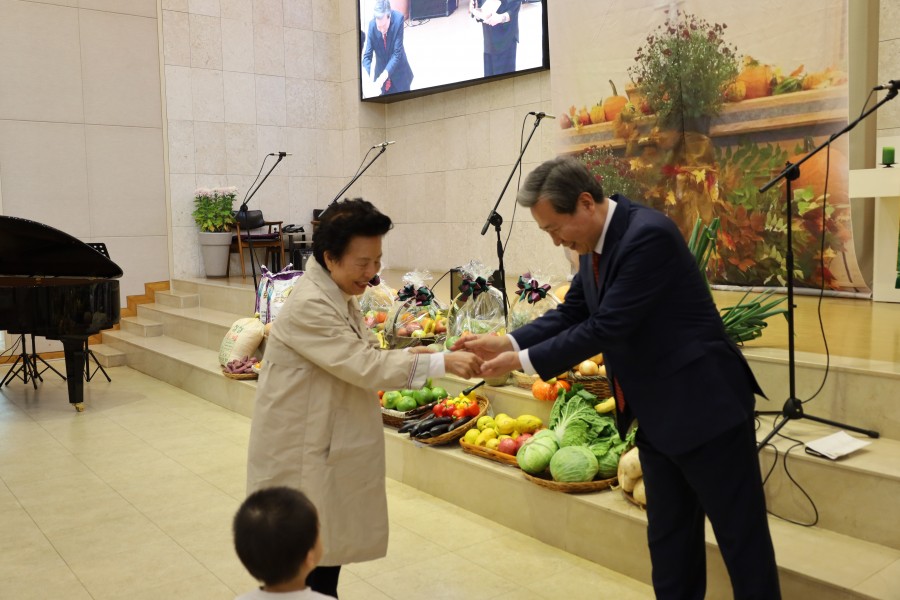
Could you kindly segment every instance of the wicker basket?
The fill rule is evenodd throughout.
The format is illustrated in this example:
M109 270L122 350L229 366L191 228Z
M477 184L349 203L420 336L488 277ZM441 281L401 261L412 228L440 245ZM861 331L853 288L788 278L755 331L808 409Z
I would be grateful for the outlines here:
M536 476L531 475L522 471L525 478L538 485L552 490L575 494L597 492L608 488L617 483L617 478L615 477L609 479L586 482L572 483L556 482L551 479L549 473L543 473Z
M419 418L430 412L437 402L433 402L417 407L409 411L404 412L382 408L381 410L383 423L388 426L398 428L402 426L407 420Z
M599 400L603 400L613 395L611 389L609 380L603 376L582 376L575 373L569 380L573 383L581 384L587 391L595 395Z
M254 380L258 379L258 374L254 372L248 373L229 373L223 369L222 374L226 377L230 379L239 380Z
M475 426L479 418L486 415L491 404L486 396L476 395L480 409L479 414L463 425L451 431L432 438L425 438L421 439L415 438L410 438L416 442L428 445L441 445L450 443L463 437L468 430Z
M535 374L531 375L526 374L520 371L512 371L511 374L517 387L528 390L530 391L535 381L539 380L539 376Z
M468 443L463 438L459 442L464 452L503 464L518 468L516 456Z

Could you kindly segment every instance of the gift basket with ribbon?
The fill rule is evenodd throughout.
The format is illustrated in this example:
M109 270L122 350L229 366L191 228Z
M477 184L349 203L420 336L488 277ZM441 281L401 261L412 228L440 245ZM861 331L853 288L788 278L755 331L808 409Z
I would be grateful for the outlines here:
M389 348L402 348L441 342L446 335L447 329L446 312L435 299L431 290L426 284L432 277L428 271L412 271L403 276L404 284L399 290L386 318L385 337Z
M458 288L460 292L451 304L448 320L448 336L446 344L448 348L464 333L485 334L489 333L502 335L506 333L506 323L504 314L503 297L500 291L490 283L489 278L495 270L477 261L472 261L459 269L464 276Z
M560 302L551 290L555 282L552 278L537 270L532 270L520 276L517 283L518 291L509 314L510 332L528 324L548 311L557 307ZM512 376L517 386L526 389L532 389L533 383L539 379L537 375L529 375L519 371L513 371Z
M375 333L382 348L388 347L384 332L388 315L393 304L396 292L391 289L378 274L369 281L367 289L361 296L359 301L361 310L366 327Z

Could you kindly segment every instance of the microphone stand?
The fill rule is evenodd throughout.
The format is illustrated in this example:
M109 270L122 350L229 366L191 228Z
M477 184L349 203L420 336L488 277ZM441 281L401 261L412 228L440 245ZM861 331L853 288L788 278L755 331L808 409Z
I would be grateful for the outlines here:
M263 178L244 199L238 211L238 218L246 221L248 207L248 203L273 171L284 158L286 154L281 152L269 155L277 157L275 162ZM255 259L252 241L252 236L251 231L247 230L247 238L248 248L250 256L251 268L254 290L257 290L257 281L255 269ZM241 243L240 238L237 243Z
M523 146L505 184L487 218L481 231L481 236L485 235L490 225L493 225L497 236L497 244L498 268L500 275L500 281L494 284L502 293L505 324L508 328L508 315L509 311L505 280L506 276L504 262L505 251L502 242L501 231L503 220L502 216L496 211L513 177L523 158L525 152L544 115L543 113L536 113L533 128Z
M763 411L755 414L780 414L784 417L758 445L758 452L791 420L803 418L863 434L871 438L877 438L881 435L873 430L869 430L806 414L803 409L803 402L796 397L794 334L794 288L793 284L794 262L792 243L792 182L800 176L799 166L830 144L837 138L853 129L856 125L881 106L898 95L898 90L893 85L885 97L836 134L832 134L828 140L811 151L796 163L787 163L785 169L757 191L764 193L784 178L786 183L787 243L786 257L788 306L787 311L788 333L789 381L789 396L781 411Z
M380 147L379 151L366 166L357 172L352 178L335 196L326 207L319 215L319 220L320 222L322 217L340 198L362 175L386 150L388 144L384 144L380 144L370 149L370 151L376 147Z

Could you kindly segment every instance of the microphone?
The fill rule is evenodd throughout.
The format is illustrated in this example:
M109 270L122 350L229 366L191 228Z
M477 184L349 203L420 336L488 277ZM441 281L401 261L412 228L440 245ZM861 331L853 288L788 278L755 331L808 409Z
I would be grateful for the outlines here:
M886 84L878 85L873 88L876 91L886 90L890 90L895 92L900 91L900 80L891 80Z
M381 148L385 148L386 146L391 145L396 143L396 141L386 141L375 145L370 148L372 149Z
M553 115L548 114L542 111L540 112L535 112L533 111L528 113L530 115L534 115L538 119L548 118L552 119L556 119L557 118Z
M281 152L273 153L269 153L268 156L277 156L281 158L283 158L286 156L290 156L293 154L288 152L280 151Z

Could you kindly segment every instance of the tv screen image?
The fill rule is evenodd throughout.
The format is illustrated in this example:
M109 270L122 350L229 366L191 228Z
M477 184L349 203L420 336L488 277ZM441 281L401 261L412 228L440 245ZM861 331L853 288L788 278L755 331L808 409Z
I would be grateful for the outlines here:
M389 102L468 85L487 79L500 78L549 68L546 8L546 0L359 0L360 46L360 91L362 100Z

